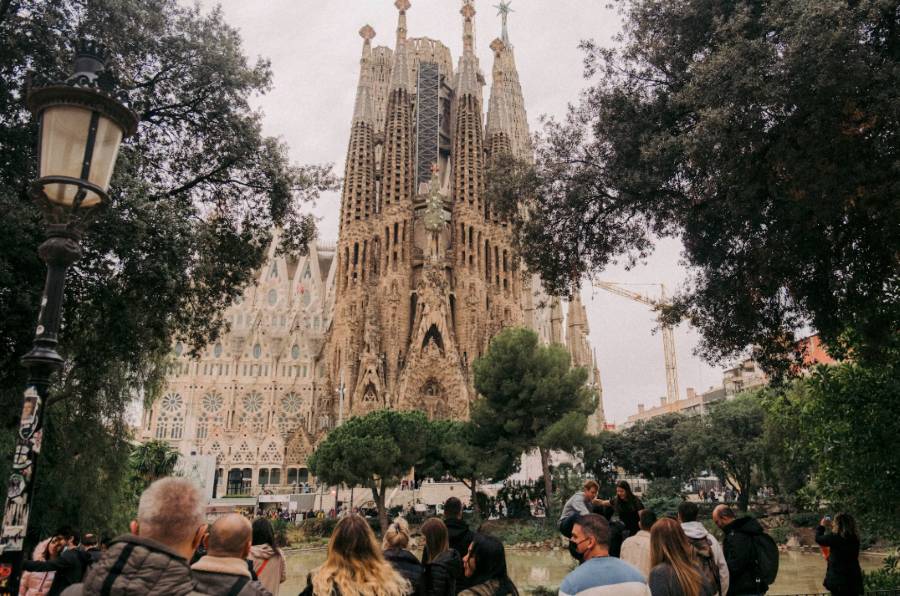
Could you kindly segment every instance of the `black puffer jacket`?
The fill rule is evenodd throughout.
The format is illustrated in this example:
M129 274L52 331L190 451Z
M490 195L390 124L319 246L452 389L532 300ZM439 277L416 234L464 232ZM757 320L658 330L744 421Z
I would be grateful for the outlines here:
M845 538L840 535L829 532L822 526L817 526L815 540L820 545L829 547L828 565L823 585L831 592L849 595L863 593L863 577L859 562L859 553L860 547L859 540L854 538Z
M448 532L448 539L450 548L456 551L462 559L468 552L469 546L473 540L474 534L468 526L463 520L454 518L444 519Z
M424 570L423 566L413 553L407 550L398 548L392 548L384 551L384 558L392 565L394 569L410 582L411 588L411 593L419 593L421 587Z
M769 586L757 580L758 573L757 566L757 557L753 537L763 534L764 530L757 520L749 516L737 519L723 528L724 538L722 545L729 572L729 581L728 596L765 593Z
M460 556L454 549L450 548L439 555L432 561L425 565L425 572L423 576L423 581L421 595L426 596L456 596L457 588L457 582L462 565Z

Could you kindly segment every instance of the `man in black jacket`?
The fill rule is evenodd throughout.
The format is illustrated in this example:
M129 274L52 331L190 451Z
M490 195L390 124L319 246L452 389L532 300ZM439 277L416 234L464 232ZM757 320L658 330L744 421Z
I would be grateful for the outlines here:
M722 545L729 572L728 596L742 596L761 595L767 593L768 587L760 577L754 537L763 534L764 530L757 520L750 516L737 519L733 510L726 505L719 505L714 509L712 517L714 522L723 531L724 537Z
M92 561L89 553L82 547L77 546L79 541L78 533L68 528L61 528L56 534L62 543L67 545L64 551L55 559L47 561L24 561L23 566L24 571L39 572L55 572L53 580L47 596L58 596L67 587L81 581L85 571Z
M466 556L474 534L462 518L462 504L459 498L451 497L446 500L444 507L444 521L448 531L449 547L457 551L461 558Z

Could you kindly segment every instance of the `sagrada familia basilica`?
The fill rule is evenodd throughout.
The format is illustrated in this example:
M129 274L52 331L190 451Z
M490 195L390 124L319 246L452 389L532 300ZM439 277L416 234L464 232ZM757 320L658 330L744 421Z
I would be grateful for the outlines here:
M295 486L312 482L305 460L328 431L348 418L381 408L418 409L432 418L466 419L474 398L472 363L486 352L490 339L505 326L524 326L534 329L543 341L565 344L575 365L589 368L589 382L600 392L600 375L589 345L586 312L576 292L564 319L561 301L544 294L538 277L525 272L514 250L511 227L486 204L485 176L492 160L505 153L530 161L529 129L512 45L506 27L507 4L501 2L502 34L489 45L493 52L492 85L484 119L484 76L475 53L474 0L462 0L463 51L455 70L449 49L436 39L407 37L408 0L396 0L399 15L394 48L372 46L375 30L363 26L360 72L347 156L337 245L314 243L302 259L278 256L273 246L256 282L225 313L231 330L195 360L184 346L176 343L164 393L143 416L142 437L168 440L185 454L215 455L219 481L231 492ZM604 424L602 404L589 422L595 430Z

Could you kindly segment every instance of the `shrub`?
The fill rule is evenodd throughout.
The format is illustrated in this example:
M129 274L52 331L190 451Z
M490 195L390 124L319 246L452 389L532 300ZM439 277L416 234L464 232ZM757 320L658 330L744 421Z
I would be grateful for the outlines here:
M786 544L790 535L792 534L791 528L787 526L778 526L770 529L768 533L777 544Z
M478 529L497 538L506 545L542 542L546 540L555 538L559 533L555 523L551 521L536 519L537 520L518 521L514 523L490 524Z
M821 518L821 514L817 512L809 512L803 512L794 514L790 516L790 521L795 525L799 527L816 527Z
M280 547L284 547L288 545L287 534L289 524L286 520L280 519L276 519L272 521L276 546Z
M537 586L529 590L530 596L556 596L558 593L558 589L556 589L544 586Z
M900 589L900 567L898 567L898 555L894 554L886 558L881 569L869 572L864 572L864 587L866 592L881 590L895 590Z
M325 518L315 518L304 520L301 526L304 532L307 536L330 537L336 526L337 520L327 517Z

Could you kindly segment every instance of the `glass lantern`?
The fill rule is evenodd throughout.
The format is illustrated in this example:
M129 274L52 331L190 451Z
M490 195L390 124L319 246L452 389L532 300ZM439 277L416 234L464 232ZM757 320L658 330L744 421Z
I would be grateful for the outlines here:
M92 208L107 201L107 192L122 139L136 132L138 117L113 96L105 75L105 61L103 48L97 44L81 41L79 45L75 61L75 74L65 82L31 89L26 103L39 122L39 138L38 151L39 177L35 184L36 192L52 204L73 211Z

